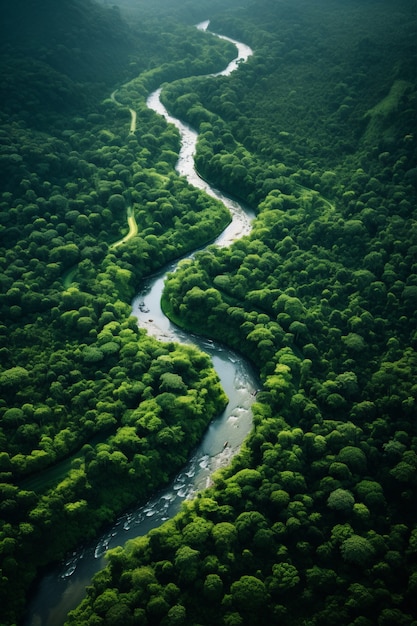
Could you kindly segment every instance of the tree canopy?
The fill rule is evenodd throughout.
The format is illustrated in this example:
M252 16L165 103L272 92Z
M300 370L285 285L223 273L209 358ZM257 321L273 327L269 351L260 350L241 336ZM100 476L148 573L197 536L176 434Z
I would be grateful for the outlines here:
M415 17L407 0L391 3L271 2L187 2L181 7L159 0L153 19L147 8L127 25L118 9L67 0L59 12L55 2L27 8L26 20L20 1L2 8L0 53L4 71L0 116L1 250L0 550L2 555L1 622L15 623L21 618L30 586L39 570L93 537L120 512L167 483L227 401L209 359L192 347L157 342L139 328L129 303L145 277L181 255L204 246L231 221L222 204L188 185L174 170L180 142L176 129L146 107L146 95L162 83L165 106L200 131L195 164L203 178L255 208L252 232L229 246L200 250L167 278L162 305L169 317L185 329L208 336L248 357L261 380L253 408L253 431L230 466L214 474L211 485L162 527L109 553L107 568L94 579L82 604L68 616L68 624L217 624L234 625L310 623L314 626L415 624L416 575L416 337L416 138ZM233 74L208 79L203 75L221 70L234 55L233 45L186 25L208 8L214 11L211 28L250 44L256 53ZM136 130L131 131L131 109L136 112Z

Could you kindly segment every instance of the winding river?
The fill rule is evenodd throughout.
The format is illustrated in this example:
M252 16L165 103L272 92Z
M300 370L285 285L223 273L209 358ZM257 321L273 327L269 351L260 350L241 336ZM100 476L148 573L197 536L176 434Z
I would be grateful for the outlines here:
M251 406L259 383L249 364L229 350L209 340L187 334L171 323L163 314L160 307L160 300L166 273L174 270L177 263L173 263L158 274L150 278L132 304L133 314L139 319L139 325L161 341L174 341L196 345L210 355L229 401L225 410L208 428L201 443L191 456L187 464L168 487L160 491L145 504L121 516L114 525L93 544L74 552L66 562L55 568L41 579L28 606L25 626L58 626L65 623L68 612L77 606L84 596L86 587L94 574L105 566L105 554L108 549L124 544L127 540L143 535L160 525L178 512L184 499L189 499L209 484L211 475L215 470L228 464L251 429L252 423ZM176 168L179 174L185 176L190 183L223 202L231 212L233 220L213 244L221 246L228 245L238 238L249 233L254 215L252 211L215 189L198 176L194 168L194 156L197 139L197 133L187 125L170 116L160 101L161 90L158 89L148 97L148 106L178 128L181 136L181 150ZM237 56L222 72L210 76L228 75L253 53L248 46L226 37L220 36L236 44ZM114 245L120 245L136 233L133 212L128 212L129 234ZM130 132L135 132L136 114L132 109ZM196 26L202 30L207 30L208 21Z

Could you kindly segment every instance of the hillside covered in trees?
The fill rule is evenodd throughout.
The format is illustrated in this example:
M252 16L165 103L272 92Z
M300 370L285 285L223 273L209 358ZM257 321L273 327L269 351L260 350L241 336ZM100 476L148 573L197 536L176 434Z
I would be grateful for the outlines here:
M21 38L5 37L1 49L6 68L13 62L1 111L2 322L1 401L1 620L10 625L22 614L27 591L39 569L90 537L119 512L169 480L226 400L207 357L191 348L157 342L146 335L130 315L130 301L142 278L176 257L211 240L230 220L223 207L189 186L173 172L179 143L176 131L145 108L149 90L167 80L163 100L173 113L200 131L196 162L199 172L217 186L247 201L258 212L251 235L224 249L205 248L167 279L162 307L177 324L216 339L249 357L263 381L254 406L254 429L230 467L215 474L212 485L162 527L109 553L109 564L87 589L85 601L69 615L68 624L234 626L258 624L383 626L416 624L417 561L416 494L417 305L416 156L416 14L412 3L320 1L222 3L213 14L200 15L206 6L189 1L183 14L168 0L156 3L170 19L140 18L140 2L130 28L115 8L67 0L66 26L59 34L54 3L45 3L45 14L27 30L18 25ZM193 18L212 18L212 29L250 44L256 53L230 77L188 78L222 68L234 52L229 45L185 25ZM111 246L127 232L126 217L133 210L139 234L120 247ZM8 30L17 29L17 12L2 2ZM138 110L138 130L129 135L129 106ZM118 106L108 95L118 87ZM89 63L73 63L75 53Z
M129 306L142 278L188 250L201 246L231 220L225 208L189 186L174 173L179 141L177 131L145 107L146 94L165 79L221 69L234 56L233 46L188 27L167 23L154 30L152 26L129 27L113 8L110 12L91 2L2 4L2 59L3 75L0 120L1 146L1 266L0 539L1 569L0 624L12 624L23 613L28 589L41 568L59 559L82 542L86 542L128 506L145 499L180 469L212 418L224 409L227 399L207 356L192 348L158 343L140 330ZM128 216L134 216L139 235L122 245L114 246L128 232ZM137 111L136 131L129 133L132 107ZM109 97L118 86L117 99Z

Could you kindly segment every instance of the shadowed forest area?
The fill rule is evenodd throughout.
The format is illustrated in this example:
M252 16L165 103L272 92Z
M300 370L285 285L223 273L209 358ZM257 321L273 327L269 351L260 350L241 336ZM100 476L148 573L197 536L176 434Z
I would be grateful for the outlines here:
M205 180L252 205L257 214L251 234L227 248L206 247L167 278L162 308L179 326L218 340L249 358L263 383L253 406L254 428L231 466L216 473L211 486L162 527L109 552L108 567L95 577L82 604L68 616L68 624L244 626L252 624L385 626L417 624L416 433L417 398L416 53L416 14L414 2L318 0L194 3L121 1L120 6L76 0L8 3L0 1L0 186L1 339L0 402L0 623L8 625L21 621L31 586L42 570L94 536L122 511L168 483L227 400L208 357L193 347L155 341L132 318L130 303L144 278L174 259L211 241L231 221L226 208L175 174L179 137L176 129L146 107L147 94L162 83L165 106L200 132L195 165ZM235 56L232 44L198 31L192 24L210 18L210 29L249 44L255 53L230 76L207 80L203 75L220 70ZM119 247L111 246L126 234L130 216L134 215L139 232ZM130 109L137 111L137 130L129 133Z

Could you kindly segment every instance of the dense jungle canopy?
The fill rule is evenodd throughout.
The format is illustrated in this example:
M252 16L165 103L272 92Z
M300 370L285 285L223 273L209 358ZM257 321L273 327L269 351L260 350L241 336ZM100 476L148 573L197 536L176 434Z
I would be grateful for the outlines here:
M193 347L155 341L139 327L129 304L145 277L187 252L204 246L231 221L223 205L193 188L174 171L180 142L177 131L145 106L148 93L164 82L163 99L168 109L200 131L196 164L203 178L251 205L257 214L252 233L226 248L207 247L168 278L163 299L164 310L176 324L217 339L248 357L263 382L253 407L254 429L230 467L216 473L211 486L162 527L109 553L108 564L87 589L85 601L68 617L68 624L123 625L245 626L254 624L384 626L417 624L417 431L417 290L416 9L413 1L335 0L177 2L49 0L0 0L0 261L1 265L0 380L0 623L8 626L21 621L32 584L43 569L92 537L135 502L144 501L175 474L227 400L208 357ZM198 31L192 24L210 17L212 29L251 45L255 54L231 76L207 80L203 75L221 70L234 55L233 45ZM139 231L122 246L111 246L126 234L128 215L134 215ZM137 129L129 133L130 108L137 112Z

